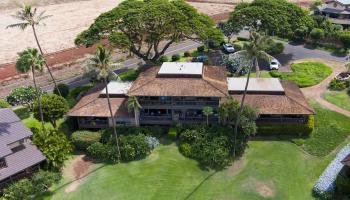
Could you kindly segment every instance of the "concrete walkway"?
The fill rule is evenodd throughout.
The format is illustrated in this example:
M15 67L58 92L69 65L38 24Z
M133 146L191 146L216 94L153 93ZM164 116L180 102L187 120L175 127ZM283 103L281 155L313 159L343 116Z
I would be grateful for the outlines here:
M295 63L308 61L312 61L324 63L329 66L333 68L333 73L319 84L311 87L303 88L301 89L306 98L315 100L316 101L323 106L328 109L342 114L347 116L350 117L350 112L335 105L325 100L322 96L322 95L328 91L328 86L331 80L337 75L345 70L345 67L343 62L336 61L332 61L319 58L314 58L310 59L304 59L296 61L293 62Z

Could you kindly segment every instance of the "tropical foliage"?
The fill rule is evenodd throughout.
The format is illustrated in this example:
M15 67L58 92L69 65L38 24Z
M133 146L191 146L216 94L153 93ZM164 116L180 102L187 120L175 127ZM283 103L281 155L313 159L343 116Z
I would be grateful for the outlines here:
M33 177L29 179L27 178L18 181L10 185L3 190L3 197L7 200L25 200L34 199L40 195L48 191L48 190L53 184L58 183L61 178L61 177L60 173L45 171L40 171L36 173L35 173Z
M10 94L6 97L6 101L13 106L18 106L20 105L28 107L31 111L33 108L33 103L36 98L37 98L36 89L32 86L21 86L23 87L19 87L12 90ZM39 92L42 93L40 89L39 88Z
M266 33L270 35L274 35L279 36L283 38L288 38L292 37L295 30L302 27L307 27L305 28L313 27L314 23L311 17L307 11L292 3L290 3L284 0L257 0L250 3L245 3L241 5L236 7L234 11L231 15L229 22L237 26L237 23L241 28L247 26Z
M69 109L67 101L61 96L59 96L55 94L44 94L41 99L42 103L42 108L43 120L46 122L50 122L56 129L57 125L56 121L61 118L67 113ZM39 120L40 119L39 110L39 102L35 100L33 108L34 112L34 117Z
M116 47L122 49L127 49L144 60L150 60L155 61L159 59L169 47L172 44L185 39L193 39L202 41L206 43L211 41L215 43L219 43L224 40L221 31L215 28L215 22L206 15L200 14L191 6L184 1L180 0L171 1L165 0L156 0L144 1L128 0L123 2L113 9L100 15L88 29L79 34L75 41L77 45L83 44L86 45L91 45L107 37L111 44Z
M61 169L59 168L63 166L65 160L69 157L71 152L72 152L72 146L65 134L57 130L51 129L38 130L38 129L33 130L33 136L32 138L33 142L41 151L46 156L48 163L49 168L54 169Z
M37 9L32 7L32 5L24 3L23 2L21 9L17 11L15 15L11 15L16 19L21 21L21 22L13 24L7 26L7 28L21 28L19 29L24 30L29 26L32 28L33 34L41 55L43 56L44 54L43 52L37 36L36 30L36 26L43 24L42 21L43 20L48 18L52 16L50 15L45 15L45 11L40 12L42 13L37 14ZM54 78L50 69L46 63L44 63L53 81L56 88L57 88L57 84L55 79ZM60 94L60 90L57 90L58 94Z

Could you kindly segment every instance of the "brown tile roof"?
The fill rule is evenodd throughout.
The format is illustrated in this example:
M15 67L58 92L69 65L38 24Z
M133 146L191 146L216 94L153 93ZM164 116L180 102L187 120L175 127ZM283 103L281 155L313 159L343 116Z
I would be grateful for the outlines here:
M247 94L245 101L246 105L248 105L258 110L259 114L304 114L308 115L311 114L315 114L315 111L310 107L300 89L294 82L290 81L280 81L285 91L285 94ZM242 94L231 94L235 99L239 101L242 99Z
M110 115L109 109L108 106L107 98L100 98L100 92L104 89L104 85L102 84L101 84L89 90L79 101L69 112L67 115L70 116L80 116L103 117L109 117ZM126 106L127 97L123 97L113 98L111 96L110 100L113 114L118 117L128 117L132 116L132 113L129 113Z
M344 158L341 162L343 164L350 167L350 154Z
M204 66L203 70L203 74L202 78L197 77L161 77L157 76L160 67L152 67L141 73L130 89L128 93L129 96L184 96L219 97L223 97L227 96L227 85L226 72L225 68L221 67L213 66Z

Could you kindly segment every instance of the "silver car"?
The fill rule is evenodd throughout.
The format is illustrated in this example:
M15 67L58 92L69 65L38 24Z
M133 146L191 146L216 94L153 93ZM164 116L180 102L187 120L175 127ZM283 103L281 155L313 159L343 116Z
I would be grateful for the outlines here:
M223 47L226 52L230 53L234 53L235 51L234 47L232 47L234 46L228 43L224 44L223 43Z

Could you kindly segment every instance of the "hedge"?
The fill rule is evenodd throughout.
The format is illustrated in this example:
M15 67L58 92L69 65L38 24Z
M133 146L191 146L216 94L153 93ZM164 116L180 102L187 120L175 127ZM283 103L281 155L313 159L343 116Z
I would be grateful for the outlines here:
M257 123L257 125L258 129L257 134L262 135L282 135L280 134L287 135L291 135L306 136L310 134L313 131L314 127L314 116L310 115L307 123Z
M12 106L4 100L2 99L0 99L0 109L3 108L8 108Z
M85 150L91 145L94 143L99 142L101 138L101 134L100 132L84 131L77 131L73 133L71 139L76 149L81 150Z

